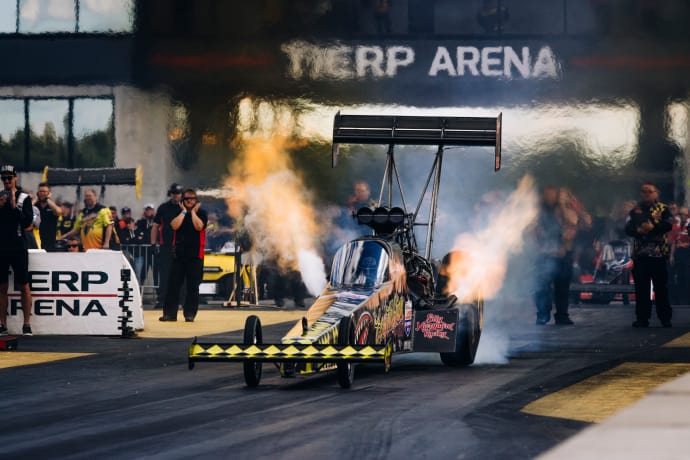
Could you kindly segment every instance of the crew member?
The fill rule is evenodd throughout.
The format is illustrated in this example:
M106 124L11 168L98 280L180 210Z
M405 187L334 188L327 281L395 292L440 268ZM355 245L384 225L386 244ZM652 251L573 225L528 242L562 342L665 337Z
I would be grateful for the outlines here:
M32 301L28 279L28 249L24 231L32 225L33 215L32 198L17 185L17 179L15 167L11 165L2 165L0 169L0 175L4 189L0 193L0 335L8 335L7 322L9 274L10 267L12 267L15 285L19 288L20 298L23 314L23 327L22 331L24 335L32 335L30 320Z
M173 241L174 231L170 225L171 221L180 213L180 201L182 194L182 186L176 183L172 183L168 191L169 200L161 204L158 208L154 217L151 229L150 239L151 245L156 248L157 254L154 265L154 278L156 273L158 274L158 289L157 300L155 308L161 308L167 294L170 269L173 255Z
M672 309L669 301L667 260L669 253L667 234L672 229L673 217L667 205L658 200L658 190L653 183L644 183L641 187L641 199L635 207L629 212L629 219L625 227L626 234L634 238L633 253L633 276L635 284L636 304L636 321L633 322L632 327L648 327L651 314L650 283L653 283L655 297L656 313L663 327L671 327Z
M51 189L47 182L41 182L38 186L37 197L35 205L38 208L40 216L40 225L38 229L41 244L41 248L47 251L54 251L57 235L58 219L62 214L62 210L52 199Z
M183 305L183 314L186 322L193 322L198 311L199 299L199 287L203 274L204 247L206 226L208 221L207 213L201 208L197 199L196 192L192 189L185 189L178 209L178 213L169 224L174 232L174 249L170 273L169 284L164 306L164 314L158 320L163 321L176 321L181 288L184 282L186 288L186 293Z

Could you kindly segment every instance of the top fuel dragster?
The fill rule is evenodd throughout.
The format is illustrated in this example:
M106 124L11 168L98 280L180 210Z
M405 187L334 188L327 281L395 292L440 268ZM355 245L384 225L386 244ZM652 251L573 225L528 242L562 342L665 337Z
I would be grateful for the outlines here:
M255 387L260 383L263 362L274 362L283 377L309 374L331 369L336 369L339 383L345 389L353 384L355 363L382 363L389 369L393 352L438 352L443 363L452 366L465 366L473 363L483 326L483 297L478 291L469 302L461 302L453 295L445 292L446 277L444 270L450 256L445 257L437 276L430 260L437 207L444 146L495 146L495 171L501 167L501 117L466 117L343 115L337 113L334 122L332 159L335 167L340 143L388 144L387 158L382 186L377 206L360 208L356 213L357 222L372 229L374 234L358 238L342 246L335 254L328 284L302 318L287 332L279 343L264 343L260 319L253 314L246 319L243 343L201 343L196 340L190 345L188 357L190 370L198 362L243 362L245 383ZM408 210L395 161L394 145L437 145L435 158L415 210ZM426 226L425 255L419 254L414 226ZM418 223L419 210L431 186L428 222ZM401 205L393 205L393 186L399 191ZM387 203L383 201L384 189L388 192Z

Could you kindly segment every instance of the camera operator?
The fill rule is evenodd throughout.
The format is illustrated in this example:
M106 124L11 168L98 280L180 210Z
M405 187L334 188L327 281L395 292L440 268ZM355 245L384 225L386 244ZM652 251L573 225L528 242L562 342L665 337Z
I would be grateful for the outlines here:
M32 302L28 279L28 248L24 230L31 226L33 221L33 208L30 196L17 185L17 177L15 167L11 165L2 165L0 169L0 175L4 189L0 193L0 335L8 335L7 324L8 300L9 270L12 266L15 284L19 287L23 317L23 335L32 335L30 320Z

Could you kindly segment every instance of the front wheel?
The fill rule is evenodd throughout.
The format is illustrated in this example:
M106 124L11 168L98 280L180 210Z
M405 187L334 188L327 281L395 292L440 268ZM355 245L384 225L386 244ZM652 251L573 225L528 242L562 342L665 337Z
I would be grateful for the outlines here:
M341 387L346 389L351 387L354 380L354 364L346 361L337 363L337 371L338 381ZM354 344L354 329L352 325L352 321L349 317L345 317L340 320L338 331L338 345L343 346Z
M257 316L251 315L246 319L244 333L244 345L262 344L262 333L260 320ZM262 374L262 364L260 361L246 360L243 364L244 377L246 385L250 387L255 387L259 385Z
M483 303L482 299L478 299L474 303L461 306L456 331L456 346L454 352L444 352L440 353L440 358L443 363L449 366L456 367L462 367L471 365L474 362L480 339L483 323Z

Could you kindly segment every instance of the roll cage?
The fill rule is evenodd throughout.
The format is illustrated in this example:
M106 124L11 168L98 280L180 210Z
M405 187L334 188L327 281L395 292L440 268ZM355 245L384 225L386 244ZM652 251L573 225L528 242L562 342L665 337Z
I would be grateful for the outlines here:
M424 258L428 261L432 255L433 237L437 208L444 148L448 146L494 146L494 170L498 171L501 166L501 136L502 116L500 112L497 117L453 117L419 116L357 115L343 115L339 112L335 115L333 132L332 167L337 165L340 144L373 144L388 145L386 162L377 207L387 207L390 220L401 217L400 222L393 225L371 226L376 233L388 232L393 228L389 236L399 243L405 253L418 254L418 247L414 230L415 226L426 227ZM437 145L435 158L413 212L408 207L403 188L395 161L395 145ZM420 209L431 186L429 213L427 222L418 222ZM402 216L398 216L393 207L393 191L396 185L402 208ZM372 211L371 222L376 222L378 208ZM386 218L385 212L379 212L379 221ZM384 193L388 194L384 202Z

